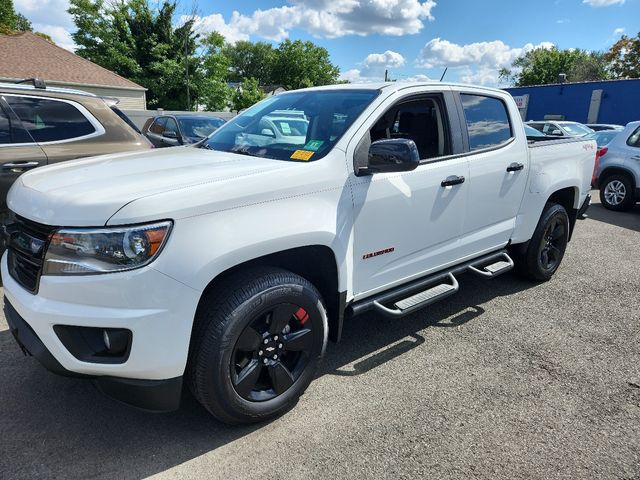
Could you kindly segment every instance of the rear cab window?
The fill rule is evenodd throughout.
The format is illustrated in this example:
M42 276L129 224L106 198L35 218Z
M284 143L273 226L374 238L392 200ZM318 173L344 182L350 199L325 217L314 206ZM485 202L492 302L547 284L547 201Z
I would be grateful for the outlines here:
M88 118L75 106L71 103L58 100L23 96L6 96L5 99L34 140L39 143L55 142L81 138L97 133L96 128Z
M513 138L513 131L505 103L499 98L489 96L461 93L460 96L463 108L469 139L469 147L470 151L484 150L490 148L502 146Z

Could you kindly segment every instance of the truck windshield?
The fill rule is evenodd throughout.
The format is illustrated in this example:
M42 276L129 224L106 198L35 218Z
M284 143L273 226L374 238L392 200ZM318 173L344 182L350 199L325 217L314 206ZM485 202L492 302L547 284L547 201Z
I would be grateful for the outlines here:
M380 92L376 90L353 90L300 91L283 94L265 99L233 119L213 133L200 147L204 148L280 160L305 161L314 161L325 156L364 110Z

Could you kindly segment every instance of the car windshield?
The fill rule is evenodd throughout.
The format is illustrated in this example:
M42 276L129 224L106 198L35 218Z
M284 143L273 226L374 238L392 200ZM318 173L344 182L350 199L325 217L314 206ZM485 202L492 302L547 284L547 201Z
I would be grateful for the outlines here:
M196 118L182 117L177 119L182 127L183 134L188 137L203 138L207 137L214 131L225 123L224 119L216 118Z
M543 133L536 129L528 125L525 125L525 130L526 136L531 137L544 137L547 136L543 134Z
M571 135L578 135L582 136L594 133L594 131L587 127L583 125L576 123L565 123L560 126Z
M202 144L202 148L281 160L313 161L325 156L364 110L378 94L378 90L349 90L304 91L287 93L271 97L260 102L233 119L216 131Z

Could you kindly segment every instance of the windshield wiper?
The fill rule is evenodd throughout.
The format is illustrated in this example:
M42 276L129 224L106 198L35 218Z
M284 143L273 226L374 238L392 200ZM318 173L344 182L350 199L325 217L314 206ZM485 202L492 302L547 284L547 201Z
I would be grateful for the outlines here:
M256 153L250 151L248 146L243 146L239 148L232 148L229 152L234 153L255 157L262 157Z

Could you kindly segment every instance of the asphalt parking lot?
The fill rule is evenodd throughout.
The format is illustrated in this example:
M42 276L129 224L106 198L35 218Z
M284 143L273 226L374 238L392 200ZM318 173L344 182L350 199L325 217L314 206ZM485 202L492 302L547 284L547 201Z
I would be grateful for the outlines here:
M467 276L461 278L461 290L456 296L401 321L366 315L347 323L342 344L329 346L323 370L293 411L269 424L246 427L227 427L216 422L186 393L182 409L171 414L148 414L126 407L100 395L89 382L50 375L32 358L23 357L1 317L0 330L0 479L54 478L240 478L471 478L640 478L640 205L631 213L611 213L594 204L588 220L579 222L561 269L551 282L540 285L527 283L510 274L489 282Z

